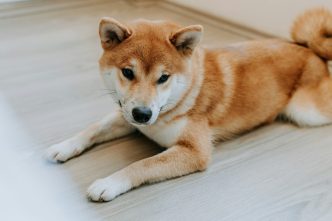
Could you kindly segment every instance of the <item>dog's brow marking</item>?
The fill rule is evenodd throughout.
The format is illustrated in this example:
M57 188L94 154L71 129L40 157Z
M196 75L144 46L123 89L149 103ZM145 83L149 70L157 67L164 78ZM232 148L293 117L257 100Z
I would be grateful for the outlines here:
M129 60L130 65L136 68L137 68L138 61L135 59L133 58Z
M165 66L163 65L157 65L159 66L155 66L157 67L155 68L157 73L161 73L165 70Z
M133 58L131 59L129 60L131 61L129 61L131 65L137 65L137 60Z

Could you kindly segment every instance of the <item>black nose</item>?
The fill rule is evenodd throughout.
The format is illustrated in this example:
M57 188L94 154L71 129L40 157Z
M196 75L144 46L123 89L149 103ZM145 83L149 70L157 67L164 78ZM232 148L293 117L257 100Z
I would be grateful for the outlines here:
M144 107L137 107L132 110L132 114L135 121L139 123L145 123L149 121L152 115L152 112L150 108Z

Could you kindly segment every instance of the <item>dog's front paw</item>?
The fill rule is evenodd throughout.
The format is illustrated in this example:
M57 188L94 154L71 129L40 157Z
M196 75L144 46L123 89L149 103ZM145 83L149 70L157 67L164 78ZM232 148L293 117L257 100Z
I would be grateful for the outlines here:
M84 148L82 144L83 143L70 139L57 144L56 144L48 148L45 153L45 158L52 162L64 162L71 158L80 154L84 149Z
M104 202L110 201L119 195L126 192L132 188L130 181L126 176L119 174L121 173L117 173L103 179L99 179L94 182L88 189L87 192L87 196L91 201L95 201Z

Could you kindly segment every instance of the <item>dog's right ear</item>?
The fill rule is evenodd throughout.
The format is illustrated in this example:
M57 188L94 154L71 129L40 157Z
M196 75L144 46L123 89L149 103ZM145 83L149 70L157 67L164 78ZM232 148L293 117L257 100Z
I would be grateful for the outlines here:
M102 46L105 50L107 49L111 49L113 48L131 35L131 31L125 26L114 19L109 17L105 17L100 20L99 27L99 33L101 41Z

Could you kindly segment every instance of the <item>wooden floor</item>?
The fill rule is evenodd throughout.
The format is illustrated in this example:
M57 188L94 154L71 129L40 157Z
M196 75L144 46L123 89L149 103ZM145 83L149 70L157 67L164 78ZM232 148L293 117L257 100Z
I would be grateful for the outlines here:
M310 129L300 128L284 123L275 123L256 130L231 141L217 145L215 149L212 164L206 172L198 173L161 183L142 187L123 195L108 203L90 203L85 198L86 188L96 179L106 176L135 161L155 154L161 151L157 145L138 134L100 145L81 156L62 165L43 163L39 166L47 168L48 175L53 176L60 183L69 177L70 181L67 186L50 185L47 190L56 192L63 202L70 201L72 206L80 213L90 212L97 220L210 220L276 220L332 220L332 126ZM200 17L159 5L138 5L130 1L86 1L37 1L0 5L0 95L6 102L19 123L32 141L29 145L0 146L3 150L7 148L24 150L14 161L31 158L43 161L42 153L48 146L66 139L113 110L114 106L110 97L107 96L98 73L97 61L101 51L97 31L98 19L103 16L112 16L123 21L144 17L150 19L169 19L185 24L203 24L205 29L204 44L219 46L250 39L252 34L234 30L227 25L223 28L208 22ZM13 139L22 139L19 135Z

